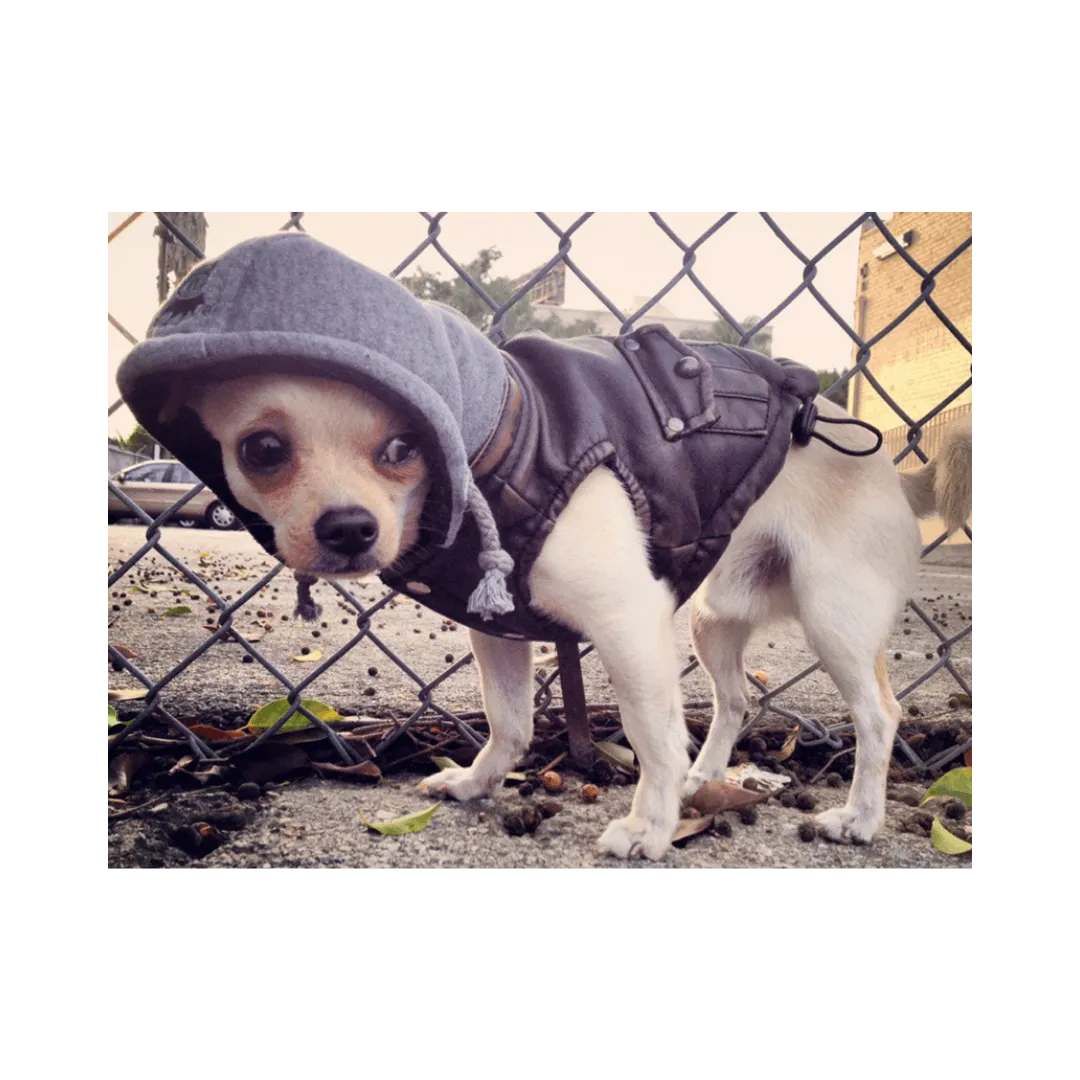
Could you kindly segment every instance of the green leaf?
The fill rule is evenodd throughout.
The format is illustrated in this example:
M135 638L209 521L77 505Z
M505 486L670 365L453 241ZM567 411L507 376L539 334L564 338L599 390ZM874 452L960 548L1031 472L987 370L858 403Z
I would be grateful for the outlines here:
M172 617L187 615L192 613L191 609L183 604L166 609L163 615Z
M437 803L426 810L385 822L370 822L365 819L362 812L359 816L362 823L369 829L384 835L396 836L419 832L427 826L440 805Z
M118 715L116 709L112 705L108 705L108 727L120 726L122 722L118 720Z
M623 769L630 770L635 769L635 758L632 750L627 747L611 742L594 742L594 748L611 764Z
M431 759L432 763L436 765L440 771L458 767L456 763L449 757L433 756Z
M264 705L251 718L248 723L248 728L263 729L269 728L288 711L290 706L287 698L281 698ZM323 702L313 699L302 699L301 704L314 715L324 721L340 719L340 714ZM299 731L311 726L307 718L300 713L296 713L279 729L279 732Z
M955 836L944 827L939 820L935 818L931 827L931 841L936 849L947 855L959 855L973 850L971 844Z
M953 770L943 775L931 786L923 800L922 804L935 797L950 797L962 801L970 809L972 805L972 771L970 766Z

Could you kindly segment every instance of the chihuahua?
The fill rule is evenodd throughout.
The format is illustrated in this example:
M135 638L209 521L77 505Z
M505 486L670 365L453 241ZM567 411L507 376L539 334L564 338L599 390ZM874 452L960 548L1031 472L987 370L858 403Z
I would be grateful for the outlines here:
M618 857L663 858L677 826L681 803L707 781L723 777L748 704L743 655L750 634L775 618L794 617L849 707L857 738L854 778L846 804L818 815L819 830L833 841L867 843L883 825L887 769L901 710L888 681L883 650L887 635L915 585L919 550L917 517L941 513L950 532L963 527L971 506L971 430L967 425L949 430L939 457L914 472L898 473L883 453L847 457L817 442L791 449L777 477L737 524L726 552L690 599L690 627L694 651L714 686L714 708L709 736L691 765L682 708L673 618L677 605L673 591L650 570L647 542L627 488L611 468L599 466L577 486L544 541L528 577L531 607L592 641L611 678L627 736L641 766L629 815L610 823L599 840L599 849ZM237 501L269 523L280 558L303 575L352 578L387 570L416 543L433 479L418 436L400 414L372 393L330 378L268 372L186 387L183 396L221 448L223 470ZM421 784L432 793L464 801L492 795L529 746L533 725L532 644L470 630L491 736L470 767L443 770ZM844 426L836 440L855 452L866 451L866 432ZM843 410L819 397L815 405L824 417L843 418Z

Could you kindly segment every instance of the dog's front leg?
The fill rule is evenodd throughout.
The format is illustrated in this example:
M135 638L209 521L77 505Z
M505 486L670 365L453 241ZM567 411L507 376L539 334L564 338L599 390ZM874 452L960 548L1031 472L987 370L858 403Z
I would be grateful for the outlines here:
M667 852L679 818L680 791L689 766L687 733L682 711L677 652L673 626L675 602L670 588L651 574L645 543L626 492L615 475L602 468L589 475L573 495L545 543L534 566L530 580L535 604L593 642L611 679L619 705L622 724L640 764L641 774L629 816L611 822L599 841L600 850L622 858L644 855L657 861Z
M589 634L610 676L619 703L621 723L640 764L640 777L629 815L611 822L599 840L600 850L622 858L646 857L657 861L667 853L679 816L679 793L689 766L688 744L678 680L678 666L672 619L674 606L671 595L662 583L654 581L651 588L642 582L633 617L594 628Z
M470 767L446 769L422 781L421 787L435 794L445 795L462 801L491 795L502 783L507 772L511 771L530 744L533 728L533 706L532 695L533 675L532 646L530 642L497 638L470 630L472 650L480 670L482 698L490 729L490 737Z

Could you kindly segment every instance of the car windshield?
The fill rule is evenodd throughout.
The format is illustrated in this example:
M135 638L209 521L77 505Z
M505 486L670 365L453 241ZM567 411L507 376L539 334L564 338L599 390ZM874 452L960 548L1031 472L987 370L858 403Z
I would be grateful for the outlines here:
M172 482L192 484L200 483L197 477L188 469L184 465L176 464L173 468L170 478Z
M156 462L138 466L125 473L125 479L129 481L159 483L164 482L170 469L170 462Z

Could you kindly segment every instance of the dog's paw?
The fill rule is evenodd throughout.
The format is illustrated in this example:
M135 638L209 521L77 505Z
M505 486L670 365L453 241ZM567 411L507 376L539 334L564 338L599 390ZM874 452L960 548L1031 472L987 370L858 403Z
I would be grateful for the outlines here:
M417 785L420 789L432 795L464 801L490 796L498 785L498 780L489 780L477 775L472 768L448 768L426 778Z
M870 844L881 824L850 808L845 806L825 811L815 817L816 822L821 833L826 839L841 843Z
M664 857L669 848L673 832L640 817L629 816L611 822L597 843L597 847L601 852L625 859L646 857L656 862Z

